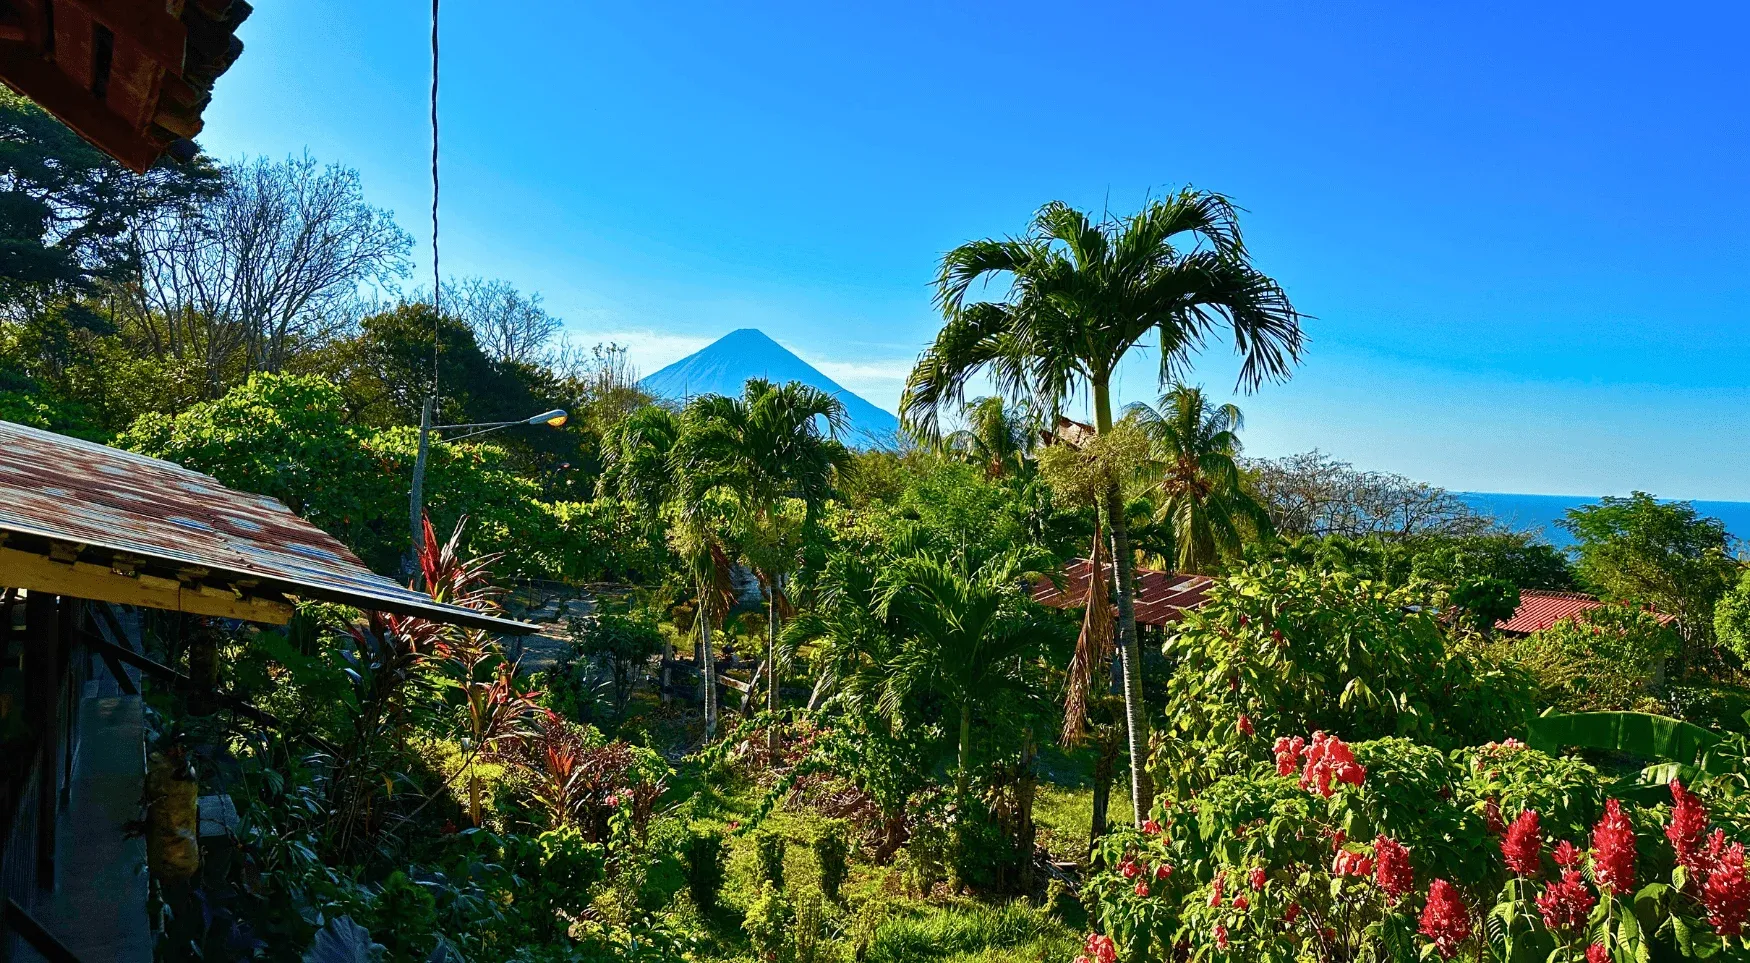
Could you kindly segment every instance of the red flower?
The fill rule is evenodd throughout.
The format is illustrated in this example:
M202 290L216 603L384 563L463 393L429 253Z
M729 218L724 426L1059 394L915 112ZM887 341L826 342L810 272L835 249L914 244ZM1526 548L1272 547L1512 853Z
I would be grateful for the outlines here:
M1674 779L1670 784L1673 803L1671 820L1666 830L1666 834L1672 846L1676 861L1693 872L1701 868L1701 846L1706 837L1708 817L1705 808L1695 795L1685 790L1680 781Z
M1587 963L1610 963L1610 956L1608 950L1603 944L1595 942L1589 945L1586 952L1586 959Z
M1284 912L1283 919L1285 923L1292 925L1299 917L1301 910L1298 902L1291 902L1286 908Z
M1521 812L1509 828L1501 844L1501 849L1507 866L1515 873L1521 876L1536 876L1541 868L1541 856L1542 838L1539 831L1539 814L1534 810L1527 809Z
M1140 867L1136 862L1127 859L1120 865L1120 871L1124 878L1128 879L1132 879L1136 877L1140 871Z
M1373 874L1373 860L1365 854L1344 850L1338 853L1333 862L1333 872L1337 875L1347 875L1359 877L1366 877Z
M1606 812L1594 828L1592 838L1594 877L1600 889L1614 896L1632 892L1634 886L1636 850L1633 830L1617 799L1609 799L1606 805Z
M1162 863L1156 866L1154 875L1157 880L1165 880L1171 876L1173 869L1170 865Z
M1093 963L1116 963L1117 956L1115 944L1110 936L1099 934L1090 934L1085 941L1084 951Z
M1249 908L1249 900L1244 894L1234 897L1232 903L1233 907L1237 910L1243 911Z
M1582 858L1582 853L1571 841L1563 840L1554 848L1553 857L1557 865L1564 869L1571 869L1576 868L1580 865Z
M1458 953L1461 944L1470 936L1471 926L1468 910L1452 886L1444 879L1434 879L1421 917L1419 932L1431 940L1442 959L1451 959Z
M1249 879L1250 887L1255 891L1259 891L1263 889L1267 880L1267 871L1262 867L1254 867L1251 871Z
M1409 892L1413 886L1413 873L1407 849L1394 839L1381 835L1375 841L1375 881L1382 891L1393 900L1400 898Z
M1242 735L1249 738L1255 734L1254 728L1249 718L1246 714L1241 714L1236 723L1236 729Z
M1229 939L1228 932L1225 926L1218 924L1213 929L1213 935L1218 949L1225 952L1229 947Z
M1212 888L1210 900L1208 905L1213 908L1222 906L1223 899L1225 876L1224 874L1217 874L1212 881Z
M1356 786L1362 785L1366 770L1356 762L1352 750L1339 738L1315 731L1305 754L1305 764L1300 780L1301 787L1329 798L1333 792L1333 783L1346 783ZM1280 755L1278 765L1280 770Z
M1139 881L1136 885L1134 889L1135 894L1140 897L1146 897L1150 894L1150 889L1146 881Z
M1273 748L1279 777L1293 775L1300 767L1300 761L1305 751L1305 739L1299 736L1291 737L1278 737Z
M1750 913L1750 880L1745 877L1745 849L1741 843L1733 842L1720 856L1709 872L1702 888L1702 900L1707 909L1710 924L1723 936L1736 936L1742 932L1746 918Z
M1563 870L1560 881L1551 883L1535 900L1546 926L1551 930L1566 931L1583 925L1596 901L1579 870L1570 868Z
M1161 833L1161 827L1159 823L1152 819L1147 819L1143 824L1142 828L1146 833L1157 834Z

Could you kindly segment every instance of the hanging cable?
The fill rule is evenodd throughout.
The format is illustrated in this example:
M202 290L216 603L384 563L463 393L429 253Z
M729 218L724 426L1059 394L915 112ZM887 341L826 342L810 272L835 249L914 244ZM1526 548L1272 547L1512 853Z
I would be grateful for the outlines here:
M431 243L433 266L434 343L432 362L433 381L431 395L434 402L438 393L442 303L439 264L439 128L438 105L439 81L439 0L431 0L431 75L430 98L431 152Z

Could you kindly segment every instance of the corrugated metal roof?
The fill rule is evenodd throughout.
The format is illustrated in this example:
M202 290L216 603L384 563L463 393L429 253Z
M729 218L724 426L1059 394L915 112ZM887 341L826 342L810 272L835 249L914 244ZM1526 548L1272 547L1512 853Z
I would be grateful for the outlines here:
M1564 619L1577 616L1606 604L1591 596L1579 593L1542 590L1521 590L1520 603L1512 618L1495 623L1498 631L1516 634L1527 634L1547 628ZM1675 618L1667 614L1652 612L1661 623L1670 624Z
M430 597L372 572L338 540L298 517L278 500L228 489L212 478L169 462L0 420L0 530L185 567L198 567L237 578L258 579L263 587L290 595L517 634L535 632L537 627L431 601Z
M1134 604L1136 619L1139 624L1162 626L1178 622L1187 610L1198 607L1205 601L1213 580L1206 576L1191 575L1143 568L1134 570ZM1042 580L1035 588L1033 596L1037 602L1056 608L1080 608L1086 600L1092 564L1086 558L1077 560L1066 567L1061 576L1063 586L1061 590L1049 580ZM1108 563L1107 568L1108 585L1115 578Z

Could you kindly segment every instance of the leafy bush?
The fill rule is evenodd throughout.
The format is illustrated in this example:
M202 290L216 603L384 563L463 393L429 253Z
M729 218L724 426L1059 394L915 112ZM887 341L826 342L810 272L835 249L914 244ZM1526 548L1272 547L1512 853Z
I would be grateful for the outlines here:
M1681 644L1678 635L1651 614L1629 606L1607 605L1561 621L1519 640L1505 640L1492 648L1517 661L1535 678L1548 703L1564 711L1628 710L1665 712L1664 674L1667 660L1677 655Z
M782 833L772 829L761 829L754 838L759 880L782 891L785 885L784 864L788 841Z
M654 620L646 615L599 611L587 615L571 617L568 624L569 635L578 652L601 663L611 674L613 681L613 704L616 716L623 716L638 674L662 647L663 637Z
M794 917L793 908L781 890L768 880L763 882L758 895L747 909L744 919L744 928L756 952L762 960L777 960L788 945Z
M830 820L816 830L811 846L817 863L821 892L831 902L837 904L840 900L840 890L848 875L850 848L850 827L841 820Z
M723 850L722 836L714 831L689 833L683 846L682 856L685 864L688 889L694 903L702 914L708 914L715 910L724 879Z
M410 880L405 873L396 870L383 884L374 902L368 927L374 939L386 948L385 963L425 963L436 941L436 905L434 897L423 888Z

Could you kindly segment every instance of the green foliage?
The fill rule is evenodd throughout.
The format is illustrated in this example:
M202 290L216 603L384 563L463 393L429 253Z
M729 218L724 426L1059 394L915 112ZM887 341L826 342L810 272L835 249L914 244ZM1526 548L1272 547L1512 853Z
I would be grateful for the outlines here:
M1499 622L1510 619L1518 609L1520 602L1520 590L1506 580L1490 577L1464 579L1452 587L1449 599L1462 621L1474 631L1486 634Z
M1176 667L1166 686L1170 738L1159 762L1175 779L1195 781L1265 755L1263 740L1238 732L1237 720L1243 713L1258 733L1329 731L1360 738L1402 734L1439 746L1455 746L1514 729L1531 713L1529 681L1515 668L1490 665L1450 633L1417 592L1359 578L1344 571L1263 563L1247 567L1214 584L1205 605L1187 616L1162 650Z
M1676 632L1645 611L1622 605L1607 605L1561 621L1519 640L1505 639L1489 648L1527 669L1537 681L1546 703L1564 711L1624 710L1663 711L1666 702L1664 681L1666 661L1678 654L1681 644Z
M400 871L395 871L383 884L373 905L369 928L374 939L385 946L385 963L425 963L435 944L437 915L435 898Z
M647 615L606 611L599 611L587 615L573 617L569 620L568 629L572 642L583 656L597 660L607 665L613 680L613 705L616 717L624 714L637 675L662 648L663 637L654 620Z
M1715 635L1720 644L1735 655L1741 661L1750 662L1750 569L1745 569L1738 577L1736 584L1721 597L1715 609L1714 622Z
M685 865L687 886L694 903L702 913L709 914L716 909L724 878L724 852L722 835L714 831L690 832L683 846L682 855Z
M837 904L841 899L840 891L849 873L850 839L851 827L841 820L830 820L817 828L811 842L811 848L817 864L821 891L828 901Z
M744 919L744 928L756 954L763 960L777 960L790 945L791 931L794 921L794 910L790 901L781 890L768 879L761 884L759 893L747 909Z
M785 869L784 862L789 840L779 831L771 829L762 829L754 837L758 871L758 879L778 890L785 889Z
M1713 630L1714 604L1733 585L1738 568L1730 553L1730 540L1722 521L1699 515L1689 502L1661 502L1645 492L1634 492L1629 498L1605 497L1600 504L1571 509L1561 525L1576 538L1577 570L1582 580L1607 597L1637 605L1649 605L1676 618L1686 640L1705 639Z

